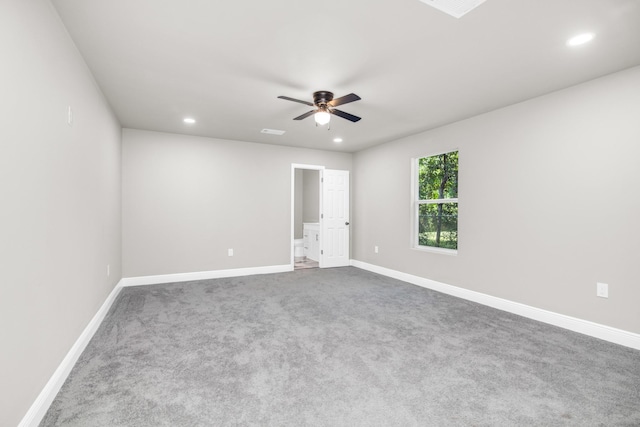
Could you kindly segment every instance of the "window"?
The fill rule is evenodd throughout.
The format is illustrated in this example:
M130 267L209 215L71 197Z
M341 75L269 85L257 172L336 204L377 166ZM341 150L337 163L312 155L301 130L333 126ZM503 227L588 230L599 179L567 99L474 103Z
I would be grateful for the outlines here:
M458 245L458 150L446 153L414 159L414 225L413 239L415 248L440 248L449 251L457 251Z

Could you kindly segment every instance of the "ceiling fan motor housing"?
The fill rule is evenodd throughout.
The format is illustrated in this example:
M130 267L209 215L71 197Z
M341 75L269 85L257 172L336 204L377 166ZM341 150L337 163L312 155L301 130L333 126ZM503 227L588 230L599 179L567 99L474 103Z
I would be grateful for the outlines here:
M317 91L313 93L314 104L318 106L323 106L327 104L333 100L333 93L329 91Z

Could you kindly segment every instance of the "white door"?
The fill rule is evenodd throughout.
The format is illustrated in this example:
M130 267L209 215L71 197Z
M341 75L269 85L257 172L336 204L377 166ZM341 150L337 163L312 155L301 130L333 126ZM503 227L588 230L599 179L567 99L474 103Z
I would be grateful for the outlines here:
M349 171L321 169L321 186L322 190L320 223L322 230L321 236L320 259L320 268L348 266L350 261L349 250Z

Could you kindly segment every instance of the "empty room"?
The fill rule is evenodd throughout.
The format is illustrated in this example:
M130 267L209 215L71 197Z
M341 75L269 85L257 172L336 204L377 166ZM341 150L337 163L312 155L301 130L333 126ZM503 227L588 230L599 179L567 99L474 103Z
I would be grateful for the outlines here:
M0 4L0 204L0 427L73 426L639 426L640 420L640 3L636 0L409 0L299 1L3 0Z

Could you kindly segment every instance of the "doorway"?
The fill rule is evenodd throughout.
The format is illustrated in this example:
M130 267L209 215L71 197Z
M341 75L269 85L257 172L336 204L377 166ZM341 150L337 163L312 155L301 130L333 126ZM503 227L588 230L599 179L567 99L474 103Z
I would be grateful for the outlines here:
M293 266L295 270L313 268L318 268L320 264L321 235L320 230L320 166L298 165L293 170Z
M346 266L350 265L350 222L349 170L330 170L318 165L291 164L291 236L290 241L291 253L290 264L292 269L301 268L322 268Z

